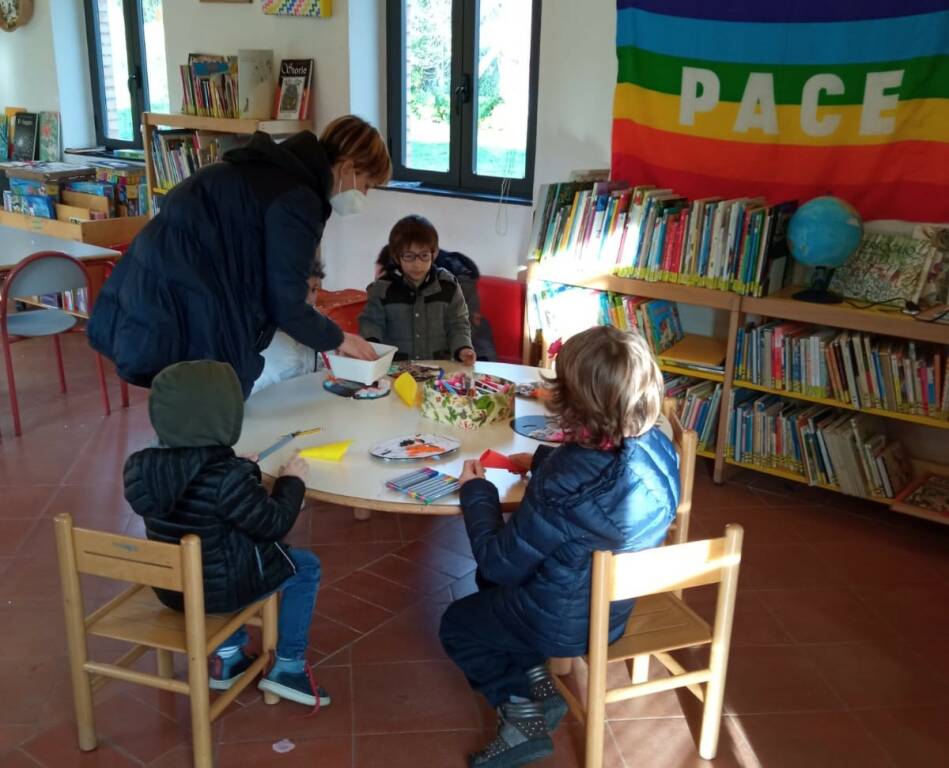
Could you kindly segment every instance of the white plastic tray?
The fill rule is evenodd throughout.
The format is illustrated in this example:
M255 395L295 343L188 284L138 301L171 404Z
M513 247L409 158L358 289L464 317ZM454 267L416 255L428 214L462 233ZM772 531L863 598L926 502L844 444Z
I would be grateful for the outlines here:
M349 380L367 384L371 384L385 376L392 362L397 347L370 342L379 356L377 360L367 361L341 356L334 353L326 353L333 376L337 378Z

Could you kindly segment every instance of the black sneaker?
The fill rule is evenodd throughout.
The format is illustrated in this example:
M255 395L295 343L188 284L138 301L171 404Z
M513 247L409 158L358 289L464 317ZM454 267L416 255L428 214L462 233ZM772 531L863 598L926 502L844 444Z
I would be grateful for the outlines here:
M568 710L568 704L558 690L546 666L539 665L529 669L526 673L529 683L530 696L531 700L540 704L542 708L548 732L553 732L565 716Z
M331 705L331 698L323 688L317 684L312 675L312 669L306 663L303 670L299 672L290 672L273 670L259 682L258 686L260 690L272 693L283 699L293 701L310 707L319 708Z
M534 701L522 704L505 703L498 707L498 735L485 749L470 756L468 764L472 768L514 768L528 764L553 754L554 749L552 741L547 730L541 705Z
M254 662L256 657L244 655L243 649L239 651L226 659L214 654L209 657L209 686L212 690L223 691L229 690Z

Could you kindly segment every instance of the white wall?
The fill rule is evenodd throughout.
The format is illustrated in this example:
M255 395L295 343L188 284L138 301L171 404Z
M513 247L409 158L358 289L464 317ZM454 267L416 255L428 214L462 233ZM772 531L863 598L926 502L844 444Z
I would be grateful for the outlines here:
M13 32L2 32L0 39L0 107L13 106L26 108L31 111L59 111L59 92L55 62L51 12L48 0L38 0L34 5L33 17L27 25Z
M236 54L238 49L274 49L275 69L283 58L312 58L316 61L314 82L315 100L311 99L318 130L335 117L346 112L349 102L349 75L348 0L333 0L333 16L326 19L271 16L264 15L259 2L244 4L218 3L200 3L196 0L163 0L167 64L171 110L180 110L181 96L179 65L187 63L188 53Z

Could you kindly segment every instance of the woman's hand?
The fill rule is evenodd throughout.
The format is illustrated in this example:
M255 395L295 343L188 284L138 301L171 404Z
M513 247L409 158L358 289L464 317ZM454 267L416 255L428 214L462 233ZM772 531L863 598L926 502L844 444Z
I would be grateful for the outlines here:
M280 477L289 476L293 476L305 481L308 473L308 464L305 459L301 458L297 452L293 457L289 460L285 466L281 467L279 474Z
M473 366L476 361L476 353L472 348L467 347L460 349L458 354L460 361L467 366Z
M377 360L378 356L371 344L356 334L343 332L344 339L337 351L338 353L348 357L364 360Z
M461 486L473 479L485 477L485 471L479 460L466 460L464 463L463 472L459 478L459 482Z
M517 453L508 455L508 457L512 462L525 470L529 471L531 469L533 461L533 454L524 452L525 453Z

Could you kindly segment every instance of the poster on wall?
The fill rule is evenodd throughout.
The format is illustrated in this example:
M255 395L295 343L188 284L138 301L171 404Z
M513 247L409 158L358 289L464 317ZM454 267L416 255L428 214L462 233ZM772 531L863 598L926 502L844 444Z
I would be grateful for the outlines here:
M710 3L703 0L618 0L617 35L618 79L614 102L612 176L633 183L670 187L687 197L764 195L770 203L788 199L804 200L823 194L837 195L853 204L866 219L903 219L915 221L949 221L949 88L949 11L944 0L853 0L830 3L820 0L768 4L755 0Z
M264 14L269 15L328 18L332 15L332 0L262 0L262 7Z

